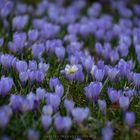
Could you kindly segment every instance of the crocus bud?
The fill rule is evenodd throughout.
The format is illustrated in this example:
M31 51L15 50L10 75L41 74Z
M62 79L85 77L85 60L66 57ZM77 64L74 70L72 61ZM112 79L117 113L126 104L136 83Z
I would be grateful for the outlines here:
M129 98L124 96L121 96L119 99L119 104L121 109L124 111L128 110L128 109L130 102Z
M126 112L125 117L125 122L128 126L130 130L132 128L135 121L135 116L134 112Z

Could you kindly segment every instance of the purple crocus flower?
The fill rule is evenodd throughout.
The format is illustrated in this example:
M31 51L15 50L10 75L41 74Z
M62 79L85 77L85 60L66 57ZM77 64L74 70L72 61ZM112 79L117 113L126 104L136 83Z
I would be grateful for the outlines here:
M21 53L21 51L25 45L26 40L27 36L26 38L26 33L22 32L23 33L15 33L13 37L13 42L18 51Z
M39 83L43 82L43 81L45 77L45 73L40 70L39 70L35 72L35 79L37 83Z
M82 70L83 69L79 69L76 73L75 75L75 79L79 82L82 83L84 80L84 74Z
M53 108L53 110L54 112L58 110L60 104L60 100L61 101L59 96L55 94L47 94L47 105L51 105Z
M102 139L105 140L112 140L113 135L113 131L110 123L109 123L106 125L107 126L102 129Z
M6 2L2 8L1 10L1 14L0 12L2 18L5 18L9 15L13 8L14 4L12 1L6 1Z
M29 75L28 77L28 72L20 72L19 74L19 78L23 85L24 84L27 82Z
M134 73L133 78L134 84L138 87L140 87L140 74L138 73Z
M19 109L21 105L22 97L19 95L11 95L10 100L10 105L12 108L12 109L16 111L19 110Z
M12 67L14 61L16 60L13 55L7 54L2 54L0 57L0 62L5 69L10 69L8 68Z
M64 92L64 88L63 85L59 84L61 85L56 85L55 89L55 93L61 98L62 97Z
M128 110L128 109L130 102L129 98L125 96L121 96L119 99L119 104L121 109L124 111Z
M9 77L5 77L3 76L0 81L0 95L2 96L6 96L9 92L14 84L13 79Z
M46 91L44 90L46 89L43 89L39 87L39 88L36 89L36 95L39 100L43 100L45 96Z
M27 71L28 66L26 61L20 60L16 62L16 69L20 74L20 72L24 72Z
M9 117L7 116L6 115L4 112L0 111L0 128L4 129L7 125L9 121Z
M63 60L65 56L65 48L63 47L56 47L55 49L55 53L57 57L59 60Z
M119 70L116 68L114 68L106 66L107 75L111 81L114 81L119 73Z
M29 129L27 135L28 140L39 140L39 132L32 129Z
M94 61L92 57L91 56L87 56L87 57L82 59L82 63L84 67L87 71L88 72L90 72L92 68Z
M58 116L55 117L54 124L56 129L58 133L62 132L63 131L66 135L68 133L72 125L72 121L71 118L66 116L67 117L62 117L58 115Z
M37 62L34 60L30 60L29 63L29 70L33 71L32 70L34 71L37 70Z
M119 46L119 50L120 54L122 57L126 57L128 55L129 51L129 47L125 44L120 44Z
M4 39L2 38L0 38L0 49L2 47L4 43Z
M38 68L39 66L39 70L43 71L45 74L48 70L50 65L42 62L40 62Z
M32 41L36 41L39 35L39 34L38 30L29 30L28 35L29 40Z
M51 90L56 87L56 86L60 84L60 82L58 78L56 77L52 77L54 78L50 78L49 85Z
M118 103L119 101L120 96L121 92L113 89L114 88L108 88L108 95L110 100L114 105L114 103Z
M72 42L76 42L77 40L77 36L76 36L72 34L69 34L65 36L64 39L65 42L70 42L68 43Z
M84 88L86 97L90 100L94 102L95 104L97 100L100 93L102 89L102 83L100 82L91 82L88 86Z
M0 127L1 129L5 129L13 113L11 107L10 107L7 105L3 106L0 108Z
M130 130L132 128L135 121L135 116L134 112L126 112L125 117L125 122L128 126Z
M51 116L46 115L42 115L41 120L43 126L46 132L47 130L48 132L49 127L51 126L52 120Z
M41 44L34 44L32 47L32 54L34 58L40 58L45 50L45 48L44 44L40 43Z
M101 55L103 53L103 49L102 44L101 44L97 42L95 45L95 50L98 55Z
M102 69L95 68L93 74L96 80L98 81L102 81L104 77L105 73L105 71L106 70Z
M87 120L87 118L89 114L89 110L86 106L86 108L82 108L76 107L78 108L74 108L72 111L72 115L74 119L78 124L82 123L86 118Z
M64 105L67 112L67 114L71 114L72 111L74 107L74 103L75 105L74 101L66 99L65 98Z
M29 19L30 18L26 15L22 16L17 16L13 18L12 25L14 29L21 30L27 25Z
M103 113L105 116L106 114L106 110L107 112L106 107L106 101L104 100L100 100L99 98L98 103L99 107Z
M50 115L51 116L53 112L53 109L51 105L47 105L43 106L43 107L42 111L44 115Z

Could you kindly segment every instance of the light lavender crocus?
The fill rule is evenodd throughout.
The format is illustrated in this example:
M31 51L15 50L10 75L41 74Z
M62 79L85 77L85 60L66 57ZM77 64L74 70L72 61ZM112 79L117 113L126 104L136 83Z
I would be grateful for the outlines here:
M131 128L132 129L133 126L135 122L135 116L134 112L126 112L125 117L125 122L128 126L130 131Z
M72 111L72 115L74 119L78 124L82 123L86 118L87 120L87 118L89 114L89 109L87 108L82 108L76 107L78 108L74 108Z
M48 130L52 123L52 120L51 116L46 115L42 115L41 120L43 126L45 131L49 131Z
M113 89L114 88L108 88L108 96L110 100L113 104L116 103L120 102L119 101L119 97L120 99L121 92Z
M66 116L67 117L62 117L58 115L58 116L55 117L54 124L56 129L58 133L61 133L63 131L66 135L68 133L72 125L72 121L70 117Z
M71 114L72 111L74 107L74 103L75 105L74 101L66 99L65 98L64 105L67 112L67 114Z
M130 102L129 98L125 96L121 96L119 99L119 103L120 107L123 111L127 111L129 107Z
M93 102L96 103L99 95L102 89L102 83L100 82L91 82L88 86L84 88L86 97Z

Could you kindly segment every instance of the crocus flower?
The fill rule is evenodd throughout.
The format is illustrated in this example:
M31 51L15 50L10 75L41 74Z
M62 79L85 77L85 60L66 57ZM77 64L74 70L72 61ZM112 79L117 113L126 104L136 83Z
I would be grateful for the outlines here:
M50 115L51 116L53 112L53 109L51 105L47 105L43 106L43 107L42 111L44 115Z
M45 49L45 48L44 44L40 43L41 44L34 44L32 47L32 54L34 58L40 58L42 55Z
M51 116L46 115L42 115L41 120L43 126L46 132L47 130L48 132L49 127L51 126L52 120Z
M29 66L28 66L31 71L34 70L34 71L37 70L37 62L34 60L30 60L29 62Z
M39 140L39 132L32 129L29 129L27 135L28 140Z
M74 103L75 104L72 100L65 99L64 104L65 108L67 112L67 114L70 114L72 111L74 107Z
M9 77L2 77L0 81L0 95L2 96L6 96L9 92L14 84L13 79Z
M29 30L28 35L29 40L32 41L36 41L39 35L39 34L38 30Z
M63 85L59 84L61 85L56 85L55 89L55 93L61 98L62 97L64 92L64 88Z
M125 117L125 122L128 126L130 130L132 128L135 121L135 116L134 112L126 112Z
M54 94L47 94L47 105L51 105L53 108L53 110L54 112L58 110L60 103L60 97L58 95Z
M43 89L39 87L39 88L36 89L36 95L39 100L43 100L45 96L46 91L44 90L46 89Z
M126 111L128 109L130 102L129 98L124 96L122 96L119 98L119 102L120 108L122 108L123 111Z
M76 107L78 108L74 108L72 111L72 115L74 119L78 124L82 123L86 118L87 120L87 118L89 114L89 109L87 108L82 108Z
M20 60L16 62L16 70L19 72L23 72L27 71L28 66L26 61Z
M107 75L111 81L114 81L119 73L119 70L116 68L114 68L106 66Z
M85 68L87 71L88 72L90 72L92 68L94 62L93 58L90 57L92 56L87 56L87 57L82 59L82 63Z
M13 18L12 25L14 29L21 30L27 25L29 19L30 18L26 15L22 16L17 16Z
M94 102L95 104L97 100L100 93L102 89L102 83L100 82L91 82L88 86L84 88L86 97L90 100Z
M118 103L119 101L120 96L121 92L113 89L114 88L108 88L108 94L109 98L112 103Z
M65 48L63 47L56 47L55 49L55 53L57 57L59 60L63 60L65 56Z
M105 73L105 71L106 70L102 69L95 68L93 74L96 80L98 81L102 81L104 77Z
M0 38L0 49L2 47L4 43L4 39L2 38Z
M140 87L140 74L138 73L134 73L133 77L134 83L137 87Z
M113 135L113 131L111 126L109 122L106 126L106 128L105 126L102 130L102 139L105 140L112 140Z
M100 100L99 98L98 103L99 107L103 113L105 116L106 114L106 101L104 100Z
M78 67L75 65L69 65L67 64L65 68L65 72L68 79L72 81L75 79L75 75L78 70Z
M62 132L63 131L66 135L68 133L72 125L72 121L71 118L66 116L67 117L62 117L58 115L58 116L55 117L54 124L56 129L58 133Z
M28 72L20 72L19 77L19 78L23 85L24 84L27 82L28 78Z
M60 82L58 78L56 77L52 77L54 78L50 78L49 85L51 90L56 87L56 86L60 84Z
M5 128L7 125L13 113L11 107L7 105L3 106L0 108L0 127L1 129L5 129Z
M12 67L14 62L16 59L13 55L7 54L2 54L0 57L0 62L5 69L8 69Z
M38 69L35 73L35 79L37 83L39 83L43 82L43 81L45 77L45 73L43 71L39 70Z

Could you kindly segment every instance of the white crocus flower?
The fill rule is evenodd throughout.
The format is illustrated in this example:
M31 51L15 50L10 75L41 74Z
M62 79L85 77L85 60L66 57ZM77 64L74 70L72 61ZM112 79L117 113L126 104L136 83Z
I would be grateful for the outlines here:
M73 74L77 72L78 71L78 67L74 64L75 65L71 65L67 64L65 68L66 73L69 74Z

